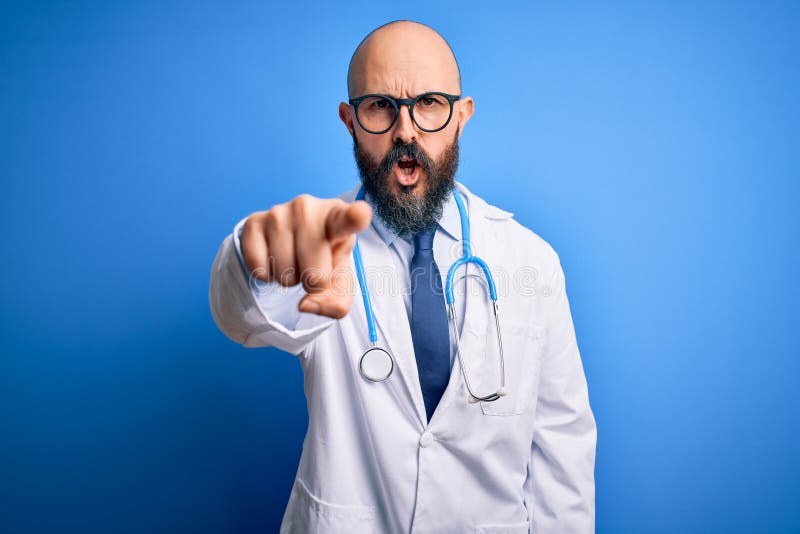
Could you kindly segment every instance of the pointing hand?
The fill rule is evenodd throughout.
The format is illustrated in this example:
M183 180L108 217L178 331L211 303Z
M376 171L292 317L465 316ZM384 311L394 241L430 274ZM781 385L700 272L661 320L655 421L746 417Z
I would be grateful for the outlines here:
M339 199L321 199L308 195L300 195L288 203L277 205L266 211L255 212L246 219L241 236L241 247L247 269L251 276L263 281L276 281L285 286L293 286L301 283L308 294L300 301L299 310L340 319L347 314L352 303L353 273L349 266L349 256L354 247L356 233L366 228L371 222L372 210L364 200L349 204Z

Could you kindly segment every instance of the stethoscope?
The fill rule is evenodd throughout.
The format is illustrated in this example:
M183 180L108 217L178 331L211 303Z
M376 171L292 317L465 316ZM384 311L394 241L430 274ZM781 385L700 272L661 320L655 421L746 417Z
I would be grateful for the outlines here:
M480 401L494 401L508 394L505 384L504 359L496 289L493 277L485 261L471 253L470 231L468 215L460 194L454 190L453 195L457 205L461 222L463 250L462 256L453 263L448 272L446 279L445 290L448 318L452 335L455 339L456 351L461 370L469 395L468 402L473 403ZM495 392L485 396L477 395L472 389L460 347L460 341L457 326L458 322L454 302L453 283L457 269L470 263L474 263L480 267L487 283L493 311L498 345L501 374L500 386ZM359 369L362 376L370 382L382 382L392 374L395 366L394 358L387 350L379 346L376 325L359 246L357 238L353 252L355 267L365 309L369 334L370 346L362 355L359 361ZM364 200L364 190L362 186L356 196L356 200Z

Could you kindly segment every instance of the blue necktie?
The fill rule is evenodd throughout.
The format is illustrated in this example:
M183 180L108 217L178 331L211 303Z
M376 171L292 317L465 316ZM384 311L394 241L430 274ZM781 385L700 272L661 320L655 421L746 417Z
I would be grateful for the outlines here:
M429 421L448 383L450 375L450 354L448 325L440 273L434 259L432 247L435 229L421 232L414 236L415 251L411 263L411 293L412 307L411 330L420 383L427 415Z

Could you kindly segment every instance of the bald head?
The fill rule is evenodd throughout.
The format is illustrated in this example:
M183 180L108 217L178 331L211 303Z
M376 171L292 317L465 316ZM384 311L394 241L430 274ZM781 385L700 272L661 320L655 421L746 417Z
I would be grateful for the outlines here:
M348 95L352 98L368 93L388 94L397 97L405 95L413 96L430 91L441 91L454 94L461 94L460 72L455 56L446 40L437 32L426 25L411 21L399 20L384 25L372 31L359 45L352 56L348 71Z

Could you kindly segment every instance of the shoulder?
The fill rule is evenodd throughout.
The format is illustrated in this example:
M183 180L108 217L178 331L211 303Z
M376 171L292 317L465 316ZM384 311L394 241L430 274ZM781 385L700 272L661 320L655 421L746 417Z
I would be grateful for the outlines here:
M533 264L553 268L559 264L558 255L552 245L534 231L520 223L514 218L514 214L497 206L488 203L484 199L468 190L463 184L457 183L458 190L467 197L469 203L471 215L480 222L491 236L495 243L503 247L510 255L518 257L520 261L529 265Z

